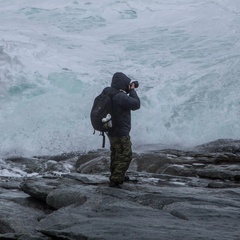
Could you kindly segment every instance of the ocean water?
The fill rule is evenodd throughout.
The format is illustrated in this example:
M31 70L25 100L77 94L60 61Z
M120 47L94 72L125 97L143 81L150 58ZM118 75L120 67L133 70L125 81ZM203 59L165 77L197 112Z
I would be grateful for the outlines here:
M103 0L99 1L87 0L44 0L40 1L30 0L0 0L0 152L0 156L27 156L57 154L74 151L86 151L101 148L102 138L92 132L89 115L94 97L98 95L103 87L110 85L112 75L118 71L122 71L134 80L138 80L140 85L137 90L142 102L141 109L132 113L132 128L131 135L134 148L148 144L159 144L192 146L223 138L239 139L240 131L240 14L240 0L234 0L122 0Z

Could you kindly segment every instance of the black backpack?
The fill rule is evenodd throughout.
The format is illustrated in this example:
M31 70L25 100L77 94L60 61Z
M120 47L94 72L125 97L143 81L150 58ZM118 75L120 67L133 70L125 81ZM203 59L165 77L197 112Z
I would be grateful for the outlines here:
M91 111L90 116L91 122L94 129L95 134L95 130L100 132L100 135L104 136L103 137L103 142L102 146L104 149L105 145L105 137L104 133L109 131L110 130L114 127L114 121L111 117L111 119L106 119L106 118L109 113L112 117L112 98L117 94L121 92L111 87L107 87L103 89L102 93L95 98ZM111 121L111 124L108 124L109 121ZM107 121L103 122L103 119ZM113 126L108 126L111 125Z

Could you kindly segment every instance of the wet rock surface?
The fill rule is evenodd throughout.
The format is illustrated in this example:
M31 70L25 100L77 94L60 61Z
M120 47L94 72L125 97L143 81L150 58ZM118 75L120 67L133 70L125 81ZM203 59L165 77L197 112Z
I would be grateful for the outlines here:
M146 151L139 153L134 153L134 158L127 173L131 180L124 183L121 189L108 188L109 166L109 151L97 151L84 154L74 153L55 156L34 157L30 159L22 158L13 158L5 159L6 165L26 171L27 175L19 177L1 177L0 186L0 239L39 240L44 239L67 239L71 240L88 239L143 239L186 239L190 240L199 239L228 239L240 240L240 231L239 227L240 215L240 141L232 140L220 140L196 147L190 150L166 149Z

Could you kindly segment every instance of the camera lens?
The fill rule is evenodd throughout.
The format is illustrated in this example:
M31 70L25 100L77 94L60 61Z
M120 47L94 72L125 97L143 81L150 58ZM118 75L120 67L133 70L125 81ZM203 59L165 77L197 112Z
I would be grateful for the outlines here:
M134 81L133 84L134 82L135 88L137 88L139 87L139 85L138 81Z

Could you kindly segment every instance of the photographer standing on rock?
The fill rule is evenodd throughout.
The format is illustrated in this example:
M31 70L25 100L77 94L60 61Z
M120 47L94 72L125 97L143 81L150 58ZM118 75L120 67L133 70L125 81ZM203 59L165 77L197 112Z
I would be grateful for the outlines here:
M131 110L136 110L140 108L140 100L135 90L138 86L138 81L131 82L131 79L121 72L118 72L113 75L112 80L111 87L121 92L117 94L112 98L112 107L113 105L112 114L112 119L114 119L114 128L109 131L108 135L110 143L111 156L110 171L111 172L110 179L109 187L113 187L120 188L120 186L127 178L125 174L129 166L132 159L132 144L130 139L131 121Z

